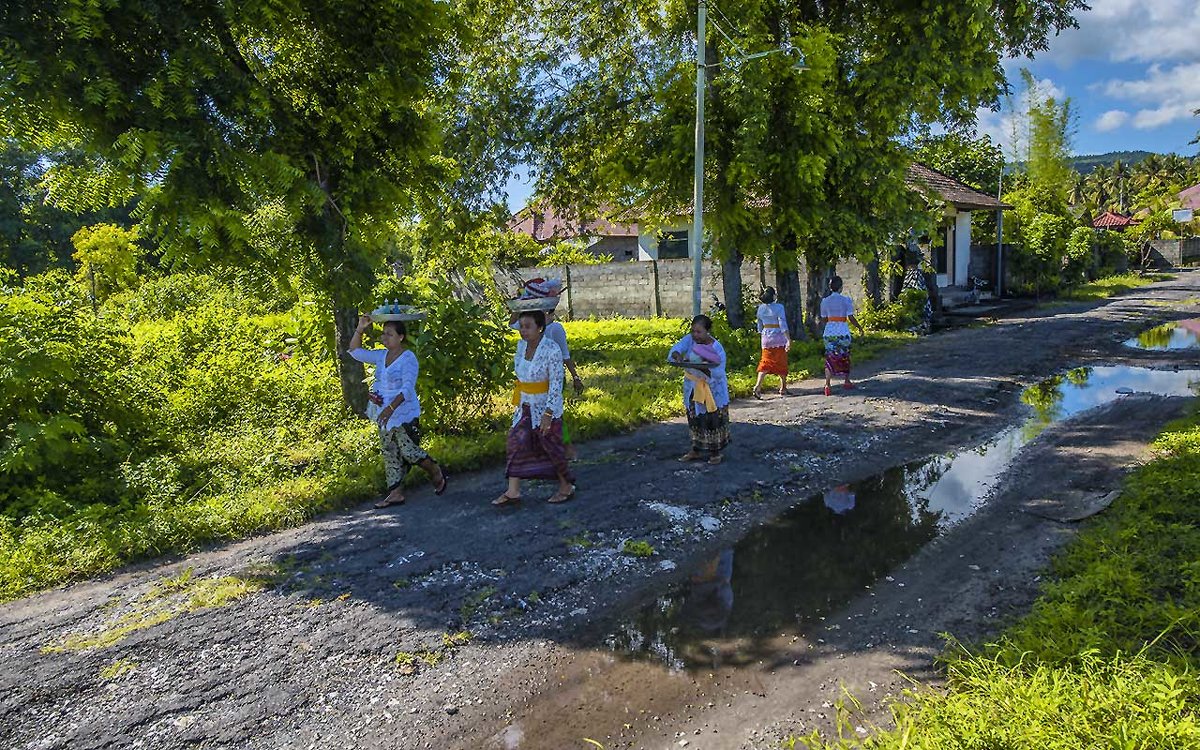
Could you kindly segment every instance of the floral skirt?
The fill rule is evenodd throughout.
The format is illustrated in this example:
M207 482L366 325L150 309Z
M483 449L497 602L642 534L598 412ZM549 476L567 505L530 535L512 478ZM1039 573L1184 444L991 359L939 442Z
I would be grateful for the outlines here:
M763 348L757 372L786 377L789 371L788 354L784 347L774 347L772 348Z
M543 435L540 429L533 423L529 407L524 405L518 423L509 430L506 443L507 462L506 477L528 479L558 479L560 475L570 482L574 481L566 455L563 440L563 424L561 419L553 420L548 434Z
M380 428L380 435L386 475L387 487L389 492L400 486L413 466L430 457L420 446L420 436L419 419L414 420L401 426L387 430Z
M847 335L833 335L824 337L825 353L825 367L831 375L849 376L851 369L851 337Z
M728 407L721 407L715 411L698 414L689 414L688 421L691 437L692 450L699 453L707 453L716 454L725 448L731 441Z

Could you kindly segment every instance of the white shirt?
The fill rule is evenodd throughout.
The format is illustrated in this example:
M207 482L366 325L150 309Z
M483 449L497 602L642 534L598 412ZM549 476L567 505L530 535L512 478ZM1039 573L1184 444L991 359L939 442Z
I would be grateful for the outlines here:
M360 362L374 365L374 374L371 390L383 397L382 407L368 402L367 413L368 419L376 420L384 407L392 403L398 395L404 395L404 401L392 414L387 423L387 429L395 429L418 418L421 413L420 403L416 391L416 385L419 372L419 363L415 354L410 350L406 350L390 364L386 364L387 350L358 348L349 351L350 356Z
M526 360L525 356L528 346L524 339L519 340L514 360L514 371L518 381L529 383L548 382L548 392L539 394L520 393L520 402L516 407L513 419L514 426L520 421L524 405L529 405L533 425L538 425L544 413L548 412L556 419L562 419L564 400L563 396L564 366L561 350L555 342L543 336L531 360Z
M757 314L757 329L761 333L762 348L780 348L786 346L788 339L788 327L785 310L782 304L776 303L766 303L758 305Z
M848 318L855 314L854 302L847 296L836 292L832 292L821 301L820 316L827 319L837 317ZM851 332L847 321L827 321L822 336L850 336Z

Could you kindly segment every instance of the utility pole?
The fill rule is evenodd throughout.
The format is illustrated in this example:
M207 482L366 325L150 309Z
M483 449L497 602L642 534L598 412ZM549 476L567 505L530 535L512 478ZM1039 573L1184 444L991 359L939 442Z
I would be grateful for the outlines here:
M705 49L707 0L699 0L697 18L696 101L693 210L692 230L689 237L689 247L692 259L693 315L700 315L702 311L701 286L703 271L702 254L703 210L704 154L704 102L706 71Z

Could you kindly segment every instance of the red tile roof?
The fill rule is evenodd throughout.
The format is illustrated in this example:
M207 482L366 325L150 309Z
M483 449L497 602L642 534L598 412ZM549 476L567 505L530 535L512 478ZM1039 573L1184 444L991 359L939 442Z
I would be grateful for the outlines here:
M529 206L517 213L511 218L508 225L510 230L529 235L539 242L586 237L635 237L639 235L638 223L620 223L612 221L608 218L582 219L574 212L559 211L547 206ZM610 213L609 209L602 209L602 213Z
M1200 183L1180 192L1177 197L1181 203L1181 207L1186 208L1191 208L1200 211Z
M963 211L1007 209L1014 208L994 197L973 188L958 180L919 163L914 163L909 166L906 181L911 188L929 190L936 194L944 201Z
M1135 224L1139 223L1137 220L1111 211L1107 211L1093 219L1092 226L1099 229L1122 229Z

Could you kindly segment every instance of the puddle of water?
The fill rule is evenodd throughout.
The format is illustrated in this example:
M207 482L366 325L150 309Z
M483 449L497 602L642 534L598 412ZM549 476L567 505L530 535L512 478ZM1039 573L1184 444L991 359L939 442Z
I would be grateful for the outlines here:
M655 660L674 670L735 666L767 657L776 647L775 636L828 614L902 563L941 531L977 511L1023 447L1050 425L1112 401L1132 392L1186 397L1200 393L1200 371L1167 371L1128 367L1075 368L1027 390L1021 397L1035 412L1024 425L1007 429L974 450L938 456L889 470L854 485L843 485L800 504L759 527L691 573L689 580L622 621L606 639L607 647L635 658Z
M1125 346L1152 351L1163 351L1193 349L1200 348L1200 317L1166 324L1148 330L1124 342Z

